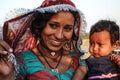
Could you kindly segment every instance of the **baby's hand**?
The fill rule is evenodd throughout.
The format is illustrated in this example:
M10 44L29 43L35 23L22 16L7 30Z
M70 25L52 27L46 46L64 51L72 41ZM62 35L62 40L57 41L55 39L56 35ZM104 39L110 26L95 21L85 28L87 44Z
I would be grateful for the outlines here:
M90 52L86 52L88 53L83 53L85 54L80 57L83 61L84 60L90 57L91 56Z
M120 55L116 54L112 54L110 57L111 61L115 62L120 68Z

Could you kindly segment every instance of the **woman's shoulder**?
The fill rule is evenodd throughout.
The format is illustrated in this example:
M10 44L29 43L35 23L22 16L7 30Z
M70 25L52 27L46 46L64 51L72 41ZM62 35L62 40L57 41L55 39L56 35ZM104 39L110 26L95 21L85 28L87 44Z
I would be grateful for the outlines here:
M34 58L32 59L36 58L35 53L34 55L33 51L29 50L25 51L23 51L14 55L16 55L16 58L18 58L22 59L23 57L23 59Z
M73 56L79 56L83 53L77 52L71 52L70 55Z
M35 55L32 50L29 50L25 51L21 52L21 53L23 56L27 56L31 57L35 56Z

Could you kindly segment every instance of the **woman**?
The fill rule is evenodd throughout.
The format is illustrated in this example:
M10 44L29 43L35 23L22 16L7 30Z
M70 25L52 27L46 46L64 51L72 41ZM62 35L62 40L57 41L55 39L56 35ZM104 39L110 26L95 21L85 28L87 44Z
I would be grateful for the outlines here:
M45 0L40 7L32 11L27 14L23 15L5 22L3 32L3 36L5 36L3 39L12 47L17 60L18 67L17 72L18 70L18 75L15 75L16 80L67 80L71 80L72 77L79 64L78 59L81 53L80 52L81 38L86 26L85 23L83 15L78 9L76 9L74 4L69 0ZM1 79L9 79L13 80L14 78L12 72L13 74L13 67L11 63L11 62L14 63L16 70L16 63L14 59L8 58L10 56L9 52L13 52L12 51L9 47L4 41L0 41L1 49L0 47L1 58L1 62L0 71L2 75L1 74ZM82 74L81 72L81 77L82 77L86 74L87 68L83 64L82 68L85 68L85 72L84 70ZM8 57L4 57L3 55L7 56L7 53ZM5 72L3 68L7 70ZM7 33L6 31L7 28ZM8 60L10 61L5 61Z

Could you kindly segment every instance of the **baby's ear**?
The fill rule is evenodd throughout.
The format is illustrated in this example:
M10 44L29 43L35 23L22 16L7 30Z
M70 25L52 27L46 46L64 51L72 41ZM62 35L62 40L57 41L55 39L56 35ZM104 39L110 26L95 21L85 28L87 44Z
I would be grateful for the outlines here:
M113 44L113 48L116 49L120 46L120 41L118 40Z

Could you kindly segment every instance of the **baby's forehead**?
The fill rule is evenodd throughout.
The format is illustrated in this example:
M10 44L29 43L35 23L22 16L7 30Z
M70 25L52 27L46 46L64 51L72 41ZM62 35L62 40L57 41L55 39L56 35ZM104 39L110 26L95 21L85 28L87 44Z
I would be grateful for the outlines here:
M111 37L109 32L107 31L102 31L98 32L94 32L90 37L90 41L91 40L95 41L93 40L100 41L106 41L104 40L108 41L106 40L111 40Z
M90 36L95 35L97 35L102 36L100 35L105 36L107 34L109 36L110 36L110 32L106 30L101 30L99 31L93 31Z

